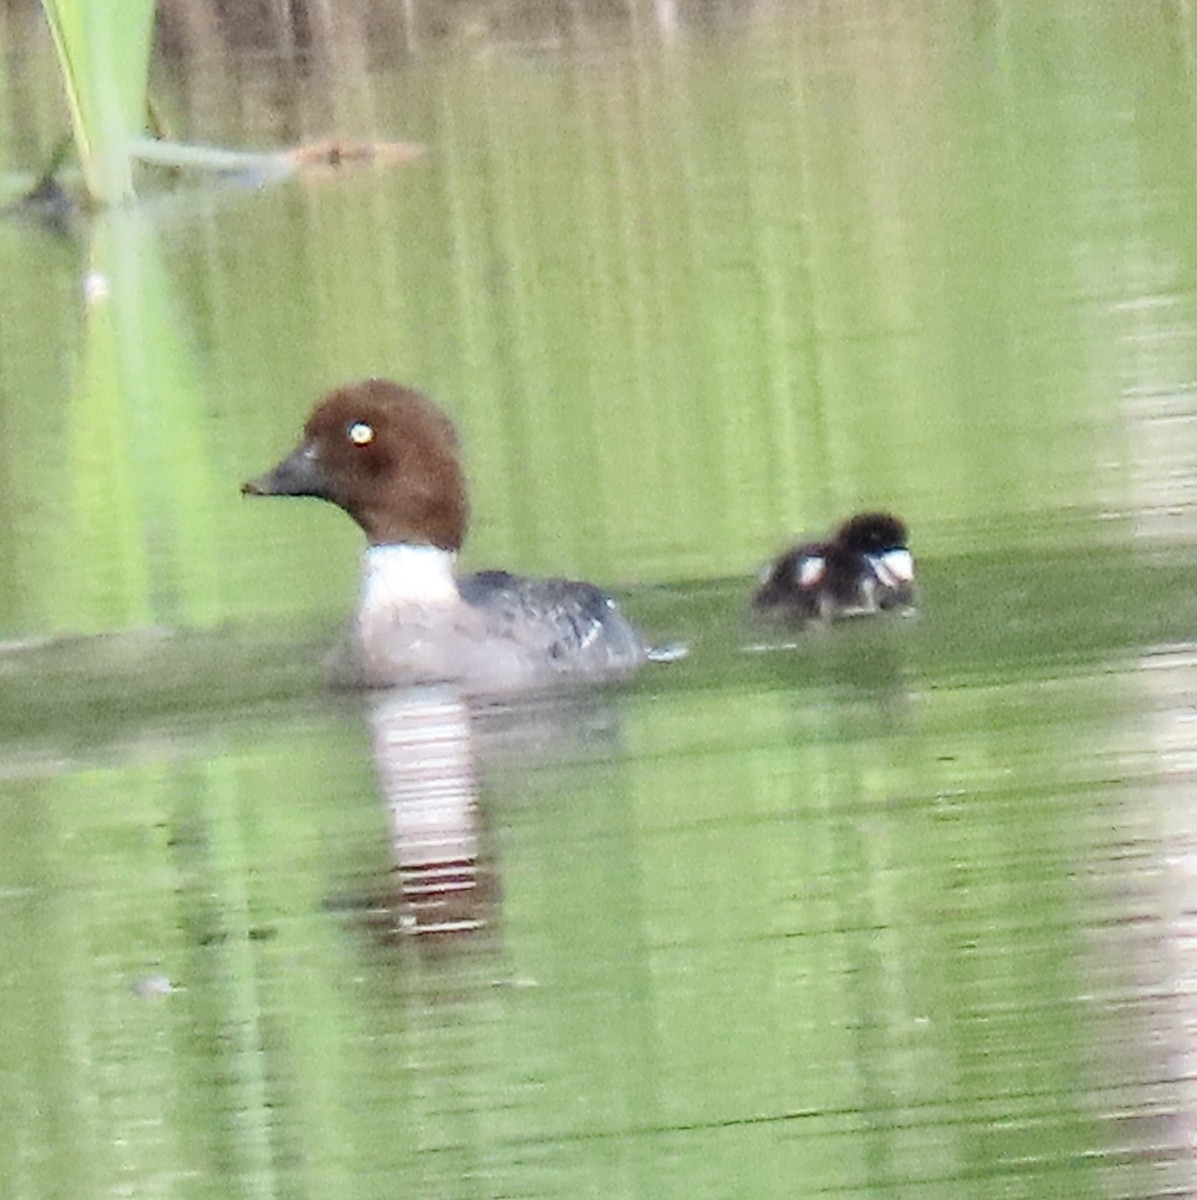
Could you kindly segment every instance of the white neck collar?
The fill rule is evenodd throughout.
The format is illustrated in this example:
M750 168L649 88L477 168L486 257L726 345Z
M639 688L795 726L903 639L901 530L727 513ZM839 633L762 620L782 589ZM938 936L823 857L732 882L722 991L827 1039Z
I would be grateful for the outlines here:
M456 553L433 546L397 543L369 546L365 553L361 602L364 611L382 611L405 603L426 604L444 603L457 600L459 596L455 574Z

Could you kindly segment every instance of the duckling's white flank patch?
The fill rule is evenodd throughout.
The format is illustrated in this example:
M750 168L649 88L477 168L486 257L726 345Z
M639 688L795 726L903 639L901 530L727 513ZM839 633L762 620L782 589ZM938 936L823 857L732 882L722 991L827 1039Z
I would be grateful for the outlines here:
M459 595L455 574L456 556L453 552L429 545L389 544L368 546L365 556L361 601L362 614L385 612L406 604L436 604L457 602Z
M798 585L806 589L815 586L821 582L826 572L826 561L821 555L804 555L799 561L796 574Z

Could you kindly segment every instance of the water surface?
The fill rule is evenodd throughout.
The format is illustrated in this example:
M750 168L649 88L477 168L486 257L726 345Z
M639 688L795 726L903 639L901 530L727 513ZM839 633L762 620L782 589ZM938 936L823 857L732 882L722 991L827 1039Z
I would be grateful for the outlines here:
M182 191L60 234L27 222L0 222L0 530L7 569L0 581L0 884L3 1008L0 1191L15 1195L642 1196L1151 1196L1193 1191L1191 1097L1194 456L1192 19L1170 8L1126 14L1062 0L1044 7L755 6L729 21L663 5L625 20L580 8L551 38L500 9L432 37L392 34L339 70L235 51L161 59L157 98L181 137L263 147L337 134L423 142L419 163L262 189ZM447 693L368 699L328 692L319 661L353 601L360 540L344 516L317 503L241 502L238 484L279 458L322 389L370 373L426 388L461 424L476 501L468 564L584 575L614 588L653 635L688 641L689 658L598 694L482 711ZM804 632L756 626L744 612L755 569L790 538L878 504L910 521L924 600L919 617ZM44 38L24 31L12 58L0 133L6 164L31 169L62 119Z

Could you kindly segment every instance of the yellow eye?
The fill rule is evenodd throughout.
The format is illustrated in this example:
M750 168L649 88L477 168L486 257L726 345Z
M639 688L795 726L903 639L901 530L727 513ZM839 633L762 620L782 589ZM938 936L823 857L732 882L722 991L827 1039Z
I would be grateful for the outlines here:
M373 427L367 423L358 421L352 424L348 430L348 437L355 445L362 446L366 445L373 441L375 434Z

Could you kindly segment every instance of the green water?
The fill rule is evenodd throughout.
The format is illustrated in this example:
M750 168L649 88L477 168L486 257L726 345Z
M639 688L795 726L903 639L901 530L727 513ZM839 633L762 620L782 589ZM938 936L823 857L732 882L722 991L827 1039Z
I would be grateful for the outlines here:
M641 1197L1091 1197L1184 1195L1194 1188L1191 1121L1194 699L1194 467L1197 460L1193 15L1184 8L1045 4L684 7L673 32L604 11L559 40L511 39L504 9L362 75L237 55L156 66L157 101L180 137L261 148L336 134L423 142L420 162L277 187L181 191L58 234L27 221L0 221L0 778L0 1196ZM475 929L425 937L395 866L409 852L396 795L419 771L379 747L433 718L419 704L391 711L324 688L320 658L353 602L360 537L341 513L310 502L242 501L238 484L277 460L324 388L371 373L422 386L455 415L464 435L476 507L467 563L582 575L615 588L654 637L687 641L690 657L595 697L471 714L449 701L431 730L454 749L476 877L449 907ZM744 612L755 569L790 538L877 504L908 520L924 598L920 616L804 634L755 626ZM10 16L0 152L7 167L32 169L63 121L47 42Z

